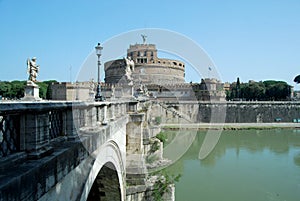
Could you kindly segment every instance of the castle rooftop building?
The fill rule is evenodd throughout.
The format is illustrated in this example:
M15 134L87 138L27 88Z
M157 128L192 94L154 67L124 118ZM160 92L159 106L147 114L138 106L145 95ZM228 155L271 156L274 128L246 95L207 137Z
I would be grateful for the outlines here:
M178 60L162 58L159 58L157 54L157 49L155 44L147 44L144 35L143 37L143 43L139 44L129 45L126 58L112 60L104 63L105 79L105 83L101 83L102 92L104 97L114 99L130 97L146 94L151 98L163 100L195 100L206 101L210 100L221 101L225 101L225 93L224 88L228 86L214 78L202 78L200 83L185 83L185 66L184 62ZM90 82L78 82L76 83L56 83L52 84L52 99L58 100L93 100L93 96L90 95L95 93L95 84Z
M153 44L140 44L130 45L127 51L127 59L128 59L134 62L134 68L131 75L134 81L138 83L149 84L154 84L152 83L161 84L173 84L184 83L185 71L185 66L184 62L178 60L159 58L158 59L156 46ZM126 76L126 58L106 62L104 66L105 72L105 83L117 83L122 82L124 76Z

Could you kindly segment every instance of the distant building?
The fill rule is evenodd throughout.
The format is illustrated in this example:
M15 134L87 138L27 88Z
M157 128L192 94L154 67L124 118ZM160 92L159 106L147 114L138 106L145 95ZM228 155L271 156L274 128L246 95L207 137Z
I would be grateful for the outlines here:
M223 85L223 89L226 91L229 91L230 89L230 83L229 82L225 82Z
M202 79L200 83L185 83L185 66L184 62L177 60L161 58L157 57L157 50L155 44L140 44L130 45L127 51L127 58L113 60L109 61L104 64L105 76L105 83L101 83L103 95L107 98L112 98L131 97L134 95L139 94L141 90L146 90L150 98L169 100L201 100L205 101L210 100L221 101L225 101L225 89L231 86L227 83L222 83L218 80L213 78L208 78ZM92 88L90 82L65 83L56 83L52 84L52 99L57 100L92 100L93 98L91 92L95 91L95 86Z
M300 91L294 91L293 94L293 98L297 100L300 100Z
M224 87L230 87L230 85L221 83L219 80L212 78L201 79L201 83L185 83L185 66L184 62L177 60L161 58L157 57L157 50L155 44L140 44L130 45L127 51L127 58L113 60L105 63L105 82L111 84L123 84L126 76L127 63L127 59L134 61L134 68L132 72L133 84L134 91L138 89L141 84L145 85L151 97L155 98L168 100L172 99L193 100L208 100L225 101L225 94Z
M185 69L185 64L181 61L169 59L157 58L157 50L155 44L134 44L136 45L131 45L127 51L127 58L133 59L134 65L134 69L132 73L132 77L135 82L146 84L154 84L152 83L161 84L169 84L184 83ZM121 79L125 76L126 65L125 59L117 59L105 63L105 83L119 83Z
M53 100L87 100L89 97L89 87L88 82L78 82L74 83L66 82L59 82L55 83L52 83L51 88L51 95Z

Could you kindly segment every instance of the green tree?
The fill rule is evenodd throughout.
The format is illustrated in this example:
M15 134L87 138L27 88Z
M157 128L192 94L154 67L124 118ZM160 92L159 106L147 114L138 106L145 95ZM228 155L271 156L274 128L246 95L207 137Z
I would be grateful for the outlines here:
M232 83L230 87L230 90L226 92L226 99L229 100L239 99L241 98L245 100L279 100L289 100L291 91L291 86L286 83L287 82L271 80L256 82L252 81L248 83L240 83L240 79L237 79L237 82Z
M43 82L47 84L46 99L48 100L52 99L52 92L51 87L52 83L57 83L57 81L55 80L48 80L50 81L45 81Z
M231 90L227 90L225 91L226 95L226 99L227 101L232 99L232 91Z
M11 84L11 98L18 99L22 98L24 95L24 90L26 83L25 81L20 81L17 80L13 81L9 84Z
M232 83L230 86L230 90L228 91L231 91L227 94L229 95L227 99L232 100L236 98L236 82Z
M20 81L16 80L14 81L9 82L7 81L0 81L0 96L11 99L19 99L23 97L24 97L24 91L26 83L26 81ZM47 91L48 93L48 98L51 92L48 86L52 83L57 81L53 80L48 80L50 81L39 82L36 84L40 87L39 90L39 96L44 99L46 99L47 97Z
M236 89L236 98L241 98L241 86L239 77L237 78Z
M48 85L46 83L42 82L38 82L37 84L39 87L39 97L43 99L46 99L46 94Z
M9 93L11 90L11 84L8 82L0 82L0 95L3 97L8 97Z
M263 82L266 88L266 99L269 100L288 100L290 96L291 88L286 82L280 81L269 80Z
M300 75L297 75L294 79L294 83L295 81L298 85L300 82Z
M265 87L262 82L252 82L245 84L242 88L242 94L244 99L249 100L262 100L264 98L265 94Z

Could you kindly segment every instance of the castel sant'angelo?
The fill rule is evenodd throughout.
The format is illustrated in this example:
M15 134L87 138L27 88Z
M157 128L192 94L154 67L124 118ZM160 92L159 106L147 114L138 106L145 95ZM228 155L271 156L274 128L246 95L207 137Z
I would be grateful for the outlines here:
M127 51L127 59L119 59L111 61L105 63L105 83L119 83L126 74L126 66L129 59L129 65L132 61L134 64L134 69L129 69L132 70L132 78L135 83L140 82L147 85L156 83L157 84L177 84L184 83L185 71L185 65L182 61L168 59L158 58L156 46L153 44L148 44L144 43L140 44L131 45Z
M117 98L135 96L140 94L148 96L150 98L168 100L190 100L209 101L207 100L221 101L225 100L225 91L226 85L218 80L213 78L202 78L200 83L185 83L185 63L181 61L172 59L160 58L158 56L158 52L155 44L150 44L146 43L145 35L142 35L143 39L143 43L130 45L127 51L126 58L117 59L105 62L104 66L105 74L105 83L101 83L103 95L107 98ZM56 83L52 85L52 99L62 100L87 100L92 98L93 91L96 89L91 84L91 82L79 82L75 83Z

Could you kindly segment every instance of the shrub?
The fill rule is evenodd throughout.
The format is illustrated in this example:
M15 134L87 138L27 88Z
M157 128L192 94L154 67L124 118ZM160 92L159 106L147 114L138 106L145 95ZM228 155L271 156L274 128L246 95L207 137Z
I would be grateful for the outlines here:
M156 138L160 140L161 142L165 143L167 141L167 137L166 133L162 132L160 132L160 133L156 135Z
M155 123L156 125L160 125L162 121L162 120L161 116L157 116L156 118L155 116Z

